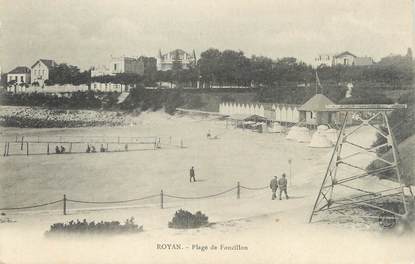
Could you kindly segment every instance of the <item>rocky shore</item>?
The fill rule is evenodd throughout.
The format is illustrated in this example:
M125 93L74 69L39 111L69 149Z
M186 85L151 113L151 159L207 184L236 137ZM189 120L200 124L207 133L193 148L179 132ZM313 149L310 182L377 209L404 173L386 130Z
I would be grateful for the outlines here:
M135 125L132 117L122 112L106 111L80 110L70 110L50 109L26 107L4 106L0 106L0 126L7 127L34 128L54 128L77 127L91 127L114 126L118 126Z

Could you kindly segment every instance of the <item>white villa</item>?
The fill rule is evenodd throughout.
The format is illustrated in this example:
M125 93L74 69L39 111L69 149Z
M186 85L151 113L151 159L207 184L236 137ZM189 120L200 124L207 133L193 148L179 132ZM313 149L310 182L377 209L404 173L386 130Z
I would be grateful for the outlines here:
M40 86L44 87L44 82L49 79L50 70L58 64L53 60L39 59L39 60L35 62L31 68L31 83L33 83L37 82Z
M157 57L157 70L161 71L165 71L170 70L173 68L173 63L177 61L181 63L183 69L185 69L196 62L196 57L194 49L192 53L193 54L188 53L185 51L181 49L177 49L164 54L163 54L160 49L158 56Z
M368 66L374 64L374 62L372 58L367 56L363 57L359 57L347 51L344 52L336 54L320 54L314 59L313 66L317 68L318 67L323 65L329 67L337 65L352 66Z
M16 93L17 92L24 92L26 88L26 85L30 84L31 77L30 70L28 67L22 66L18 66L7 74L7 83L14 82L13 86L12 84L7 86L7 91Z
M108 66L104 65L103 66L95 67L91 69L91 77L104 76L106 75L113 76L120 73L133 73L143 75L144 71L144 62L137 58L128 57L124 56L118 57L112 57ZM121 84L106 83L96 82L91 82L91 90L95 91L110 92L124 92L128 90L128 86Z

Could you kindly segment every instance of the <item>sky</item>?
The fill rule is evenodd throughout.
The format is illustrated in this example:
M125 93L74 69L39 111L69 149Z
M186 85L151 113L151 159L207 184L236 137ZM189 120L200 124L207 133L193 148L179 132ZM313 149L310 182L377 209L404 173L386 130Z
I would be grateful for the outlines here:
M268 56L274 59L291 56L309 63L319 54L349 51L358 56L371 56L376 60L390 54L405 54L408 47L414 46L413 35L413 0L254 0L66 0L0 0L0 65L4 72L21 65L30 67L38 58L53 59L59 63L68 63L86 69L94 65L101 65L109 62L111 56L157 56L159 49L164 52L179 48L189 51L195 50L199 54L209 48L243 50L247 56L256 55Z

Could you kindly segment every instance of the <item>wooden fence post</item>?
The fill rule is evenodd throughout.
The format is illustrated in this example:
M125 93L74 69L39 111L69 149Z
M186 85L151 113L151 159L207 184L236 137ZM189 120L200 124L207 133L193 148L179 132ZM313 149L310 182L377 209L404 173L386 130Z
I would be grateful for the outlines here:
M240 199L240 183L238 180L237 185L237 199Z
M67 199L66 198L66 194L64 194L63 199L63 213L65 216L67 212L66 211L66 205Z
M163 195L164 197L163 192L163 190L161 190L160 195L160 208L163 209L164 207L164 202L163 197L164 199Z
M47 155L51 154L50 153L49 142L47 145Z
M72 151L72 143L71 141L69 148L69 153L73 152Z
M27 152L26 150L27 153L27 157L29 154L29 142L26 142L26 146Z
M7 149L6 156L9 156L9 154L10 142L8 142L7 145Z
M2 156L6 156L7 150L7 148L8 142L5 142L4 151L4 155Z
M21 143L21 150L23 150L23 146L24 136L22 136Z

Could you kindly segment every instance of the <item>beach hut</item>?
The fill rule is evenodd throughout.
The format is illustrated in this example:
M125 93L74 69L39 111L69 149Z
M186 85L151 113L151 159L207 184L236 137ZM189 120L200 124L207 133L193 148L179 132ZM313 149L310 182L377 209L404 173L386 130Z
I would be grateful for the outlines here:
M276 105L275 112L275 116L276 116L275 120L280 122L282 121L281 116L281 110L280 105Z
M298 108L296 107L294 107L292 116L293 120L294 123L298 123L300 121Z
M281 111L281 120L279 121L283 122L286 122L287 120L287 107L284 105L283 104Z
M299 109L300 121L308 125L316 126L324 124L330 124L335 122L337 110L327 109L326 108L327 105L334 105L335 103L328 98L322 94L317 94L311 98L303 105Z

